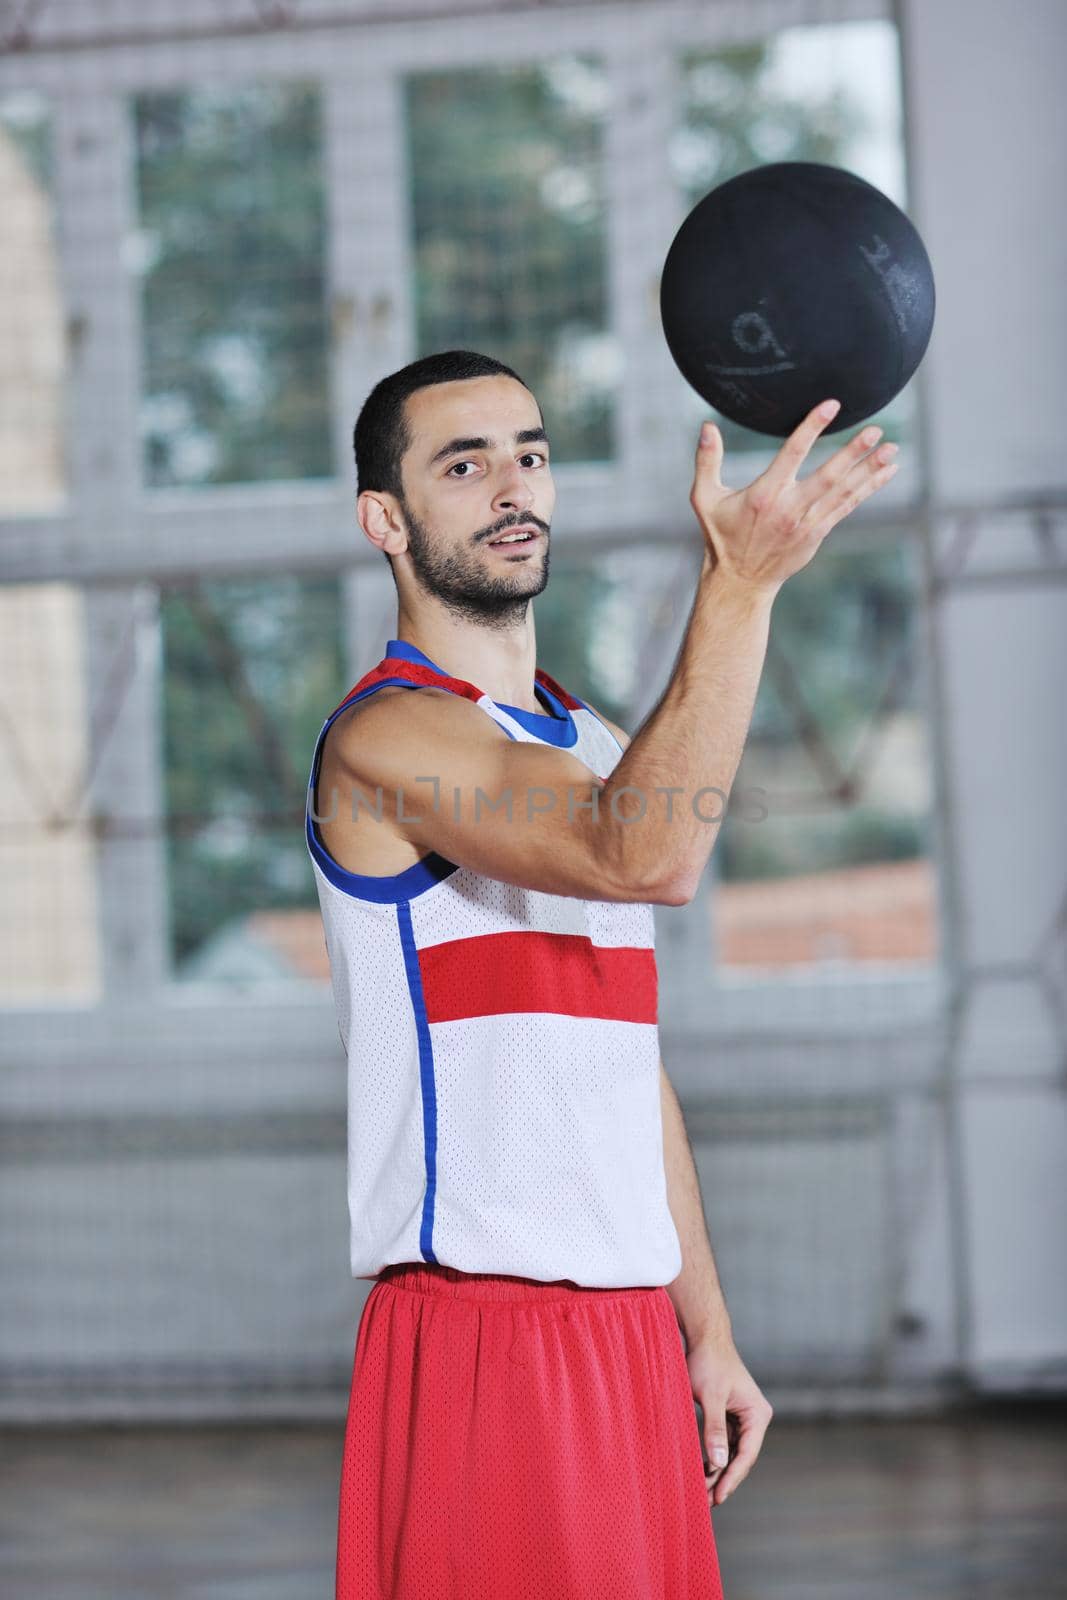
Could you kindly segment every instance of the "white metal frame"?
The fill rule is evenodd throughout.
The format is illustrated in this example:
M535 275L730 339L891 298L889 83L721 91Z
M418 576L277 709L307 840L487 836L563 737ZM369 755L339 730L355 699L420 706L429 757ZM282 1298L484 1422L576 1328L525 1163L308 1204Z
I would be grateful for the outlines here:
M590 550L609 538L677 545L691 538L692 439L679 437L669 386L676 381L650 290L684 208L664 155L663 120L677 100L670 87L679 50L761 37L787 26L891 17L889 0L730 0L712 6L666 0L661 6L580 5L367 23L353 8L352 26L304 25L252 35L171 39L163 28L157 44L50 47L0 57L0 89L35 87L49 98L55 115L60 244L68 315L88 327L69 376L68 506L63 515L0 519L0 557L5 581L70 580L113 594L92 603L94 614L106 614L122 584L199 573L337 570L345 575L349 621L367 609L357 596L378 560L355 529L350 434L361 399L378 377L412 357L412 308L396 288L410 281L399 82L407 72L456 65L535 62L550 53L583 52L603 58L613 83L605 148L610 312L625 347L629 373L618 400L618 462L555 469L569 542ZM273 78L318 80L323 91L326 175L330 214L328 272L335 333L330 373L336 481L160 491L142 488L136 423L139 343L136 282L122 265L122 242L134 222L128 96L138 90ZM140 847L134 888L132 851L103 850L101 933L119 932L126 955L108 959L102 1008L76 1012L52 1006L8 1014L6 1027L17 1058L21 1043L57 1061L100 1048L102 1060L140 1061L140 1017L157 1054L171 1031L186 1041L194 1009L200 1048L210 1056L215 1037L231 1061L235 1031L281 1062L293 1052L329 1059L336 1047L333 1023L317 992L244 1000L164 981L161 944L166 895L160 848ZM143 752L157 749L158 651L142 650L137 679L111 753L116 774L137 773L135 810L143 821L159 813L158 779L145 770ZM941 985L936 974L891 980L892 1002L880 1018L871 1001L882 980L832 984L835 1012L846 1003L856 1025L891 1028L902 1012L933 1021ZM884 495L882 509L837 541L915 535L917 482L904 471ZM745 986L722 984L707 1035L758 1021ZM808 1005L794 983L776 986L776 1014L787 1028ZM95 17L106 42L107 7L91 3L79 9L83 35ZM185 14L179 0L152 9L156 22L168 9L179 31ZM109 1006L126 1019L113 1033ZM757 472L774 453L747 460Z
M676 98L668 92L677 49L766 34L796 23L886 17L886 0L751 0L743 5L577 6L551 11L507 11L461 20L428 15L425 21L277 31L258 37L206 37L155 46L115 46L0 57L0 89L34 86L55 106L62 266L68 314L90 330L72 363L67 451L68 510L56 516L5 517L0 523L5 579L129 577L275 569L298 560L309 569L373 560L354 526L350 432L359 404L377 378L412 357L412 307L397 289L410 281L399 86L405 73L454 65L536 62L547 54L590 53L604 60L612 87L605 151L610 312L629 370L618 399L619 460L610 464L565 464L555 469L567 541L597 543L606 531L643 540L691 535L688 495L693 440L680 434L670 398L683 386L666 349L650 289L685 207L665 161L662 122ZM122 242L135 226L127 97L136 91L275 78L316 80L323 91L329 216L329 292L334 333L329 376L334 434L334 480L162 490L141 487L136 423L138 375L137 280L123 262ZM879 526L903 530L916 487L905 469L881 497ZM757 472L774 452L748 458ZM85 31L97 7L80 7ZM175 26L184 18L173 0Z

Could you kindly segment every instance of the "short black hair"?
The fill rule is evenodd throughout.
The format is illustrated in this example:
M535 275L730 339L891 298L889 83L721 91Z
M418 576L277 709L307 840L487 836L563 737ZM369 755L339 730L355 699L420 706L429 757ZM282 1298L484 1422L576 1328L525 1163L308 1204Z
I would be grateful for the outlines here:
M530 388L513 369L492 357L466 350L448 350L420 358L380 380L365 399L354 428L353 442L357 474L357 493L369 490L391 493L403 503L401 461L412 440L404 405L409 395L431 385L486 376L506 375Z

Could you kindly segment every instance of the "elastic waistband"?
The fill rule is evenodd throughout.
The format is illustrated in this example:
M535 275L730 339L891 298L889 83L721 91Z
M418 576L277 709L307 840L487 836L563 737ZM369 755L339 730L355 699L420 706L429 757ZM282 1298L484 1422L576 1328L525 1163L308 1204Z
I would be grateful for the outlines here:
M404 1263L387 1264L378 1275L376 1281L419 1293L487 1302L536 1301L546 1303L579 1298L633 1298L659 1295L664 1292L659 1286L585 1286L568 1279L549 1281L511 1275L464 1272L443 1263Z

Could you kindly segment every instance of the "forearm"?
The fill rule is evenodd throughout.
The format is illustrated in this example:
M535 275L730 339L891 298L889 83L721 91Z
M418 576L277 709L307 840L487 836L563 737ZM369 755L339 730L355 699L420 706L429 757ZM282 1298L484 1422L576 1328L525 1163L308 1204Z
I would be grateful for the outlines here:
M661 1063L660 1078L664 1158L669 1206L680 1241L683 1267L675 1280L666 1286L689 1350L702 1337L732 1342L731 1326L708 1235L698 1177L679 1102Z
M704 565L676 666L661 698L631 740L600 790L597 807L599 832L609 818L608 847L622 852L619 880L657 886L649 898L680 892L691 895L703 872L719 832L749 729L769 638L771 600L766 593L738 583L711 566Z

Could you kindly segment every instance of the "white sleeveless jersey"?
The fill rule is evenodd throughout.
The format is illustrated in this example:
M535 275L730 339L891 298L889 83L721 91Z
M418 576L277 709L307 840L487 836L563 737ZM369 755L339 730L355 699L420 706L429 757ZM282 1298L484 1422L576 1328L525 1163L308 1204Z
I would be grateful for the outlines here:
M360 680L323 724L315 745L307 798L306 833L322 914L340 1037L348 1059L347 1158L351 1272L355 1277L375 1278L388 1263L428 1261L460 1269L606 1287L666 1285L682 1270L680 1242L668 1204L662 1138L654 919L651 904L588 900L512 886L430 853L396 876L362 875L345 870L326 852L316 818L329 817L333 799L315 796L325 734L341 711L386 685L443 688L473 701L512 739L559 745L604 780L622 755L621 745L592 710L539 669L534 677L545 714L499 704L471 683L451 677L411 643L391 639L382 662ZM411 794L432 801L432 789L412 776ZM377 827L372 807L357 814L362 826Z

